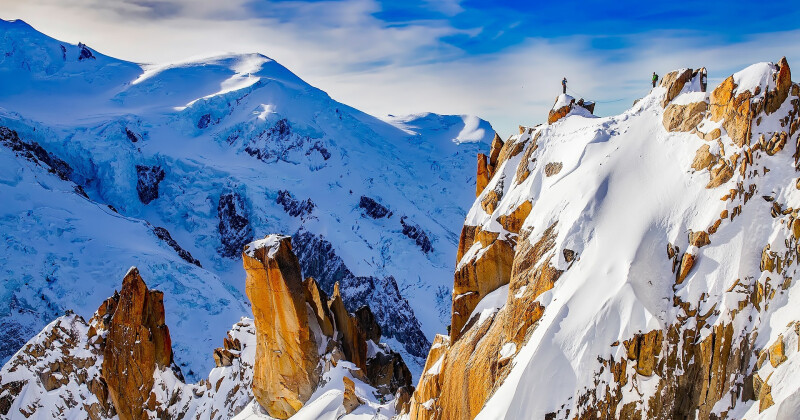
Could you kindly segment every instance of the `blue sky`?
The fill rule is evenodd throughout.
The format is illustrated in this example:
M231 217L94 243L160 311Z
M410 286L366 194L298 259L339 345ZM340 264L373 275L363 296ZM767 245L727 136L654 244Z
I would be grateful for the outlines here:
M794 1L658 1L654 2L548 1L409 0L401 2L373 0L229 0L223 1L167 0L0 0L0 18L22 19L51 36L75 43L81 41L104 53L137 62L161 63L224 53L260 52L278 61L303 78L331 94L336 99L375 115L423 112L475 114L489 120L504 137L516 131L517 124L533 124L543 121L559 90L559 80L566 75L573 91L599 102L595 112L604 116L622 111L647 92L650 74L655 71L662 75L675 68L706 66L712 84L753 62L777 60L786 55L791 66L800 63L800 9Z

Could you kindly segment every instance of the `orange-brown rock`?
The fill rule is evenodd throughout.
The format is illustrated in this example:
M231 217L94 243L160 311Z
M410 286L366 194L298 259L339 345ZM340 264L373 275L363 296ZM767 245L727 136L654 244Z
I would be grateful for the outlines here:
M553 287L561 272L550 265L550 259L554 255L555 225L548 228L538 240L531 243L528 230L522 233L513 263L509 294L516 296L493 316L482 323L469 325L460 336L454 339L443 336L437 336L429 354L423 373L411 402L410 418L414 420L429 419L471 419L476 416L492 393L510 371L509 359L501 360L500 351L505 344L512 343L520 349L545 310L536 300L539 294Z
M395 412L400 415L409 413L410 406L411 400L414 390L413 386L402 386L395 394L395 398L394 402Z
M656 390L649 399L630 402L622 406L622 387L630 387L633 376L628 377L624 361L602 360L596 371L599 377L606 366L610 368L615 377L603 394L591 389L580 395L578 411L572 414L578 419L599 418L661 419L674 418L687 418L708 419L717 418L712 413L716 404L735 393L746 400L755 398L752 391L742 390L741 380L749 371L750 339L737 340L732 324L708 326L705 320L708 316L690 310L685 317L665 330L653 330L646 334L638 334L631 340L625 340L626 345L638 340L635 345L628 347L630 358L632 346L636 351L633 359L645 369L636 368L633 375L652 376L655 380L653 384ZM701 339L695 323L707 326L712 331ZM651 362L641 363L651 355L656 356ZM627 414L618 415L620 410ZM653 345L645 344L649 340Z
M773 405L774 405L774 401L771 392L771 385L768 384L771 374L763 382L761 386L758 394L759 406L759 414Z
M787 356L785 355L785 351L783 339L782 335L779 335L776 341L769 348L769 357L770 363L773 367L777 367L785 361L787 360Z
M319 380L320 372L318 366L320 358L315 337L308 324L309 317L299 262L292 252L290 236L269 235L265 239L248 244L243 254L243 263L247 274L246 291L251 302L256 330L257 343L253 382L253 395L270 416L282 419L288 418L297 412L312 394Z
M670 132L674 132L679 131L684 132L688 132L696 128L698 124L702 121L708 108L707 102L696 102L687 105L669 104L664 111L662 122L666 130Z
M329 307L332 313L339 336L337 339L341 344L344 353L347 360L353 362L361 371L366 371L367 347L365 333L359 328L357 320L347 310L341 296L338 281L334 286L333 294L329 302Z
M666 90L665 96L662 102L662 107L666 108L669 103L680 94L686 82L692 79L692 69L686 69L682 71L673 71L667 74L661 81L660 86L664 87Z
M344 391L343 400L343 405L347 414L349 414L359 406L365 403L355 394L355 383L349 377L343 376Z
M774 90L767 92L764 108L765 114L771 114L778 110L783 103L787 98L792 87L791 72L785 56L778 62L778 74L776 80L776 87Z
M533 153L538 149L538 143L537 141L541 134L540 130L530 141L525 144L525 151L517 169L515 175L515 184L519 184L525 181L530 174L531 166L535 161L532 157Z
M481 201L481 206L486 213L491 214L496 210L498 204L502 197L502 189L502 185L499 185L501 188L496 188L489 191L484 197Z
M495 168L495 170L492 174L493 176L499 167L509 159L517 155L523 151L525 146L525 142L517 140L518 141L509 141L504 143L500 151Z
M461 231L457 253L456 263L458 263L466 252L473 244L475 240L476 233L480 228L477 226L470 226L465 224L462 228L462 231Z
M516 208L515 210L508 214L499 216L497 220L503 227L503 228L512 233L519 233L523 223L530 213L532 209L532 203L529 201L525 201Z
M711 243L708 232L702 231L697 231L695 232L693 231L689 233L689 241L690 245L700 248Z
M589 113L593 113L595 105L595 103L591 102L585 102L582 98L577 101L573 98L571 99L569 104L563 106L557 109L551 109L548 116L548 124L552 124L563 118L567 115L576 107L580 107L586 109ZM560 97L556 98L556 103L557 103Z
M572 109L572 105L570 104L562 107L556 110L550 110L548 117L548 124L552 124L565 117Z
M491 144L490 152L488 160L488 178L490 179L495 173L500 164L499 159L501 152L504 146L504 143L497 133L495 133L493 140Z
M734 173L733 169L724 161L720 161L717 165L713 166L710 170L710 180L706 187L707 188L715 188L729 181L733 177Z
M706 144L700 147L697 151L694 159L691 166L694 170L698 171L709 168L716 163L719 158L717 155L710 153L710 146Z
M169 331L164 322L163 292L148 289L136 268L132 268L125 276L116 304L104 303L105 309L114 307L114 312L109 321L105 341L102 375L107 385L108 393L121 419L142 419L149 418L145 410L149 407L154 408L155 401L150 401L156 369L166 369L172 366L172 352Z
M328 297L313 278L309 277L304 282L305 299L312 309L318 324L323 334L328 337L332 337L334 332L333 319L331 312L328 306Z
M663 339L663 332L660 330L654 330L644 334L637 334L632 339L625 341L625 347L627 350L629 360L636 361L635 369L638 374L651 377L657 364Z
M455 274L450 336L453 341L457 339L477 303L485 296L500 287L509 282L514 254L512 243L493 237L487 232L483 232L482 238L475 238L485 249L478 258L473 258L468 261L462 261L457 268Z
M694 264L695 258L692 254L687 252L683 254L683 256L681 260L680 267L678 271L676 280L676 284L682 284L684 280L685 280Z
M477 156L477 172L476 193L476 197L479 196L488 184L490 179L489 174L487 163L487 158L485 154L479 153Z
M722 126L736 145L741 146L749 142L751 133L751 123L753 116L753 112L751 108L751 99L753 95L751 91L744 91L735 96L736 85L732 75L721 83L710 95L709 111L710 119L715 122L723 120Z

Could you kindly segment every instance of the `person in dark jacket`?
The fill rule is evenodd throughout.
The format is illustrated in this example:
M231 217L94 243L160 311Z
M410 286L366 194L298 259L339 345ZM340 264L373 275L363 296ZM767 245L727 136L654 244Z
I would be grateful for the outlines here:
M566 94L567 84L567 80L565 76L562 80L561 85L562 83L562 93L565 94Z
M652 79L652 84L653 88L656 87L656 83L657 83L659 76L655 73L657 72L653 72Z
M702 92L706 92L707 86L707 72L704 66L700 71L700 78L701 90Z

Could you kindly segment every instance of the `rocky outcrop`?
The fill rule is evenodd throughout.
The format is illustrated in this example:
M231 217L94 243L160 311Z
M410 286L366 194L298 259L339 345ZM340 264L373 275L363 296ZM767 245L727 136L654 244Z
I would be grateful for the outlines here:
M400 220L402 228L402 233L409 238L413 240L422 252L427 253L433 251L433 246L426 232L418 225L412 222L404 215Z
M345 306L352 313L357 313L360 307L368 306L380 327L382 336L393 338L402 343L408 353L423 360L431 344L422 332L420 324L406 299L401 294L394 277L355 276L349 269L330 243L323 236L301 231L292 237L293 249L299 260L305 275L313 277L328 295L332 294L336 283L338 282Z
M331 355L338 354L358 368L366 381L384 395L393 394L398 388L411 385L411 375L398 354L379 344L380 332L369 309L359 310L357 316L348 312L336 282L330 300L311 277L302 282L300 263L292 251L291 238L287 236L270 235L247 245L243 254L244 266L247 273L246 291L251 300L256 328L257 345L253 379L253 392L256 399L270 416L284 419L293 415L307 402L320 380L322 372L330 366L327 361L340 359ZM353 409L358 405L345 391L345 405Z
M496 172L498 167L502 162L500 156L505 144L505 143L496 132L491 144L490 153L488 159L488 164L487 168L488 174L488 178L491 179Z
M120 293L106 301L98 310L96 316L103 319L102 324L105 330L102 370L102 375L107 385L108 393L120 419L142 419L149 418L145 410L153 410L157 404L151 391L155 382L154 373L158 370L174 368L172 350L169 330L165 323L162 292L148 289L136 268L132 268L125 276Z
M553 124L566 116L577 107L583 109L590 114L594 112L595 103L586 101L582 98L576 101L576 99L569 95L563 94L556 98L555 103L548 116L548 124Z
M137 183L136 188L139 199L144 204L148 204L159 197L158 192L159 184L165 177L165 171L159 166L154 166L136 165L137 179Z
M711 99L685 105L674 99L695 87L700 71L684 70L669 74L662 83L664 98L658 89L649 97L665 107L662 122L668 131L697 132L697 136L668 136L669 140L698 142L683 159L693 168L681 181L704 200L710 188L722 188L719 199L699 204L687 199L680 211L692 215L669 223L669 230L685 232L666 248L670 263L647 265L647 280L634 293L662 291L659 305L638 297L624 298L628 291L614 292L589 316L569 298L592 299L591 293L572 291L569 287L595 289L593 273L576 286L556 285L582 276L575 270L591 251L603 261L615 253L592 237L598 230L586 229L585 216L571 217L608 199L607 184L598 185L599 199L583 201L584 191L567 201L568 191L540 185L558 171L537 159L553 156L536 144L539 135L555 144L567 135L556 126L530 133L525 128L506 142L523 141L526 148L510 189L492 198L485 188L476 200L461 234L454 281L453 316L449 336L437 335L410 405L410 419L473 419L476 415L560 419L616 418L687 418L710 419L794 417L800 399L796 381L788 379L800 345L800 321L774 323L773 315L785 309L798 272L800 224L796 202L797 176L783 171L798 164L797 139L791 130L800 110L800 89L780 78L790 74L784 59L777 66L765 62L729 78L711 94ZM615 309L612 326L604 324L609 308L618 298L639 309L663 313L647 321L648 329L629 328ZM727 239L744 231L770 241L755 249L733 245ZM648 250L654 237L662 237L663 214L651 214L654 226L637 247ZM593 349L596 331L620 331L603 349ZM565 331L570 319L591 319L592 326ZM643 274L634 270L614 287L634 285ZM550 402L549 383L563 391L560 401ZM499 261L511 261L508 275L496 270ZM487 299L481 288L503 292ZM567 372L548 370L549 360ZM505 243L502 253L488 245ZM739 258L719 257L722 249ZM590 338L564 338L581 332ZM760 267L751 263L760 250ZM633 265L650 263L637 256ZM500 179L488 179L487 186L497 185ZM542 405L552 407L550 412L539 413ZM710 221L695 212L702 207ZM572 178L571 189L584 180ZM559 205L547 206L554 196ZM743 216L743 222L725 225ZM592 374L582 377L592 364ZM519 186L532 177L535 182ZM760 193L764 200L751 200ZM618 246L614 238L607 245Z
M477 154L477 174L476 193L476 197L479 196L488 184L490 178L489 175L487 156L481 153Z
M344 390L343 401L343 405L345 409L345 413L349 414L356 409L356 408L364 403L355 393L355 384L351 378L343 377Z
M248 211L244 200L240 194L234 191L226 191L220 195L217 208L218 224L218 231L220 236L221 246L218 251L223 257L234 258L240 254L245 244L249 243L253 238L253 233L248 218Z
M470 419L476 416L490 395L509 373L511 357L521 348L536 323L543 313L543 307L535 300L539 295L552 288L562 273L550 264L553 253L555 230L554 225L537 241L533 244L507 250L513 265L510 277L508 295L513 297L513 304L507 304L481 323L473 321L459 334L455 335L451 326L451 337L437 336L426 363L425 369L411 402L410 415L411 420L432 419ZM522 237L518 243L527 244L528 238ZM454 309L457 297L454 293ZM490 280L481 276L482 281Z
M190 252L181 247L172 237L167 229L162 227L153 227L153 232L157 237L165 242L184 260L199 267L203 267L198 260L192 256Z
M37 142L26 142L21 139L16 131L0 125L0 144L14 151L17 156L20 156L36 164L45 168L50 172L55 174L61 179L66 181L71 179L73 174L73 169L68 163L43 148Z
M118 419L180 418L189 415L216 420L230 419L252 400L251 385L255 343L252 321L245 319L235 325L224 341L224 347L213 352L218 365L208 378L196 384L184 384L180 371L172 362L169 332L164 322L164 311L161 292L147 289L137 270L133 267L125 277L121 291L103 302L88 323L82 318L70 313L58 318L35 337L0 370L0 416L14 418L88 418L93 420Z
M684 85L692 79L693 75L692 69L681 69L683 70L673 71L669 73L660 81L660 86L666 89L665 95L662 101L662 107L666 108L669 103L680 94L683 89Z
M673 104L669 104L664 111L663 122L664 128L668 131L673 132L677 131L688 132L696 128L699 123L704 119L706 110L709 108L707 102L696 102L687 105Z
M108 391L99 369L102 358L101 340L90 340L88 334L89 326L82 317L69 313L57 319L19 350L0 371L0 418L89 418L95 420L112 418L116 411L108 398ZM49 395L52 405L26 403L21 396L26 395Z
M374 219L378 219L392 216L392 212L387 208L370 197L365 196L361 196L359 202L359 207L363 209L365 214L370 217Z
M212 355L216 365L207 378L195 384L187 384L174 363L169 330L166 326L162 292L148 289L135 267L126 274L120 292L102 303L89 323L70 313L51 324L0 370L0 414L11 417L112 419L187 418L230 419L254 399L274 418L287 418L300 410L327 372L335 368L352 382L343 384L345 404L350 411L366 401L357 394L357 384L367 383L373 390L372 399L412 393L411 375L401 356L380 341L380 331L369 308L361 308L356 315L347 312L338 290L330 300L311 277L302 282L300 264L292 252L290 237L272 235L249 244L242 257L247 274L246 290L252 301L254 320L244 318L234 326ZM47 404L39 403L47 392Z
M299 217L303 218L310 215L313 211L316 205L309 199L303 200L298 200L287 190L279 190L275 201L282 206L286 213L293 217Z
M246 290L252 305L257 337L257 349L254 370L253 392L256 399L271 417L286 419L296 413L312 394L319 380L320 372L320 347L325 350L327 343L318 340L308 322L309 317L299 262L291 250L291 241L289 236L271 235L262 240L249 244L243 254L244 266L247 275Z
M488 294L509 282L513 260L513 245L508 241L499 239L499 235L488 232L481 231L476 234L471 246L456 268L453 290L453 303L451 321L450 338L454 341L459 337L473 310L479 301Z
M341 343L343 351L347 360L353 362L361 371L366 370L367 348L367 340L365 332L360 327L357 318L353 317L346 309L341 296L338 283L336 283L329 305L338 333L337 339Z
M778 67L776 79L775 77L776 86L774 90L766 92L764 110L766 114L771 114L777 111L787 98L788 97L792 86L791 73L786 57L783 57L777 64Z

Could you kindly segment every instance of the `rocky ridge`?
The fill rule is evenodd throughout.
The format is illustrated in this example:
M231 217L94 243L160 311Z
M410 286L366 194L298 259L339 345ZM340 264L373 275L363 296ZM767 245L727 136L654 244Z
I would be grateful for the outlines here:
M701 88L698 70L684 69L668 74L659 86L622 116L597 119L585 113L551 112L550 125L520 128L520 134L492 144L494 158L478 155L477 198L462 230L454 279L452 319L449 336L437 335L411 403L410 419L535 418L560 419L587 418L778 418L794 415L800 401L800 383L789 379L798 361L798 314L793 281L797 276L800 195L798 178L800 86L792 82L788 64L784 58L777 63L759 63L731 76L708 94ZM683 211L664 213L656 207L619 201L634 178L637 188L651 188ZM626 250L629 269L619 273L614 267L617 248ZM641 229L641 238L629 239L624 235ZM624 177L614 177L615 167L627 171ZM740 233L748 240L729 242Z
M179 367L174 364L169 330L166 324L162 292L148 289L136 268L131 268L123 280L121 290L102 303L89 322L71 312L55 320L21 349L0 371L0 416L83 417L96 419L198 418L225 419L234 417L255 401L273 418L287 418L301 410L314 392L335 390L342 398L340 410L346 415L363 405L368 413L382 407L386 413L408 410L408 396L412 392L411 375L400 356L380 341L380 329L368 307L363 307L353 315L346 310L337 286L330 300L311 277L302 281L299 262L291 250L291 237L271 235L247 246L243 255L247 278L247 292L252 301L254 320L244 318L236 324L213 355L216 366L206 378L195 384L186 384ZM329 383L333 373L342 376L339 383ZM403 398L394 399L395 392Z

